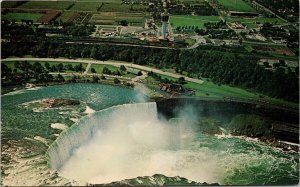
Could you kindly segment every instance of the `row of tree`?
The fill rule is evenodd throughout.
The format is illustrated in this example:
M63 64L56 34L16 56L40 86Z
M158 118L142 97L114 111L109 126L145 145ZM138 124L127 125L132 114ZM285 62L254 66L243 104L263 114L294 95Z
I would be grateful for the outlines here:
M143 65L148 65L160 68L176 68L178 72L187 71L192 77L210 78L214 83L236 86L266 94L273 97L282 98L291 101L298 101L299 90L298 89L298 78L295 72L290 72L286 73L282 68L277 68L274 72L267 70L262 66L258 64L259 58L243 49L237 48L206 46L200 46L196 49L190 50L162 49L122 46L106 45L108 44L98 45L68 44L56 42L43 42L39 43L27 43L25 48L28 49L23 53L37 57L62 57L69 56L71 52L74 58L92 58L100 60L106 60L110 59L126 61ZM14 43L3 43L2 50L2 59L8 56L17 55L13 52L16 45L21 46Z

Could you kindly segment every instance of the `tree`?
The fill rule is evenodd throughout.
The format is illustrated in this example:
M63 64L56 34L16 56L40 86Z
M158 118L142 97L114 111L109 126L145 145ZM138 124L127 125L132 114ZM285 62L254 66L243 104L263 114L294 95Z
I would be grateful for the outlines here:
M76 77L77 76L73 75L70 81L70 82L75 83L77 82Z
M65 69L69 70L70 71L74 71L74 69L72 65L73 64L67 64L66 66L65 64Z
M102 71L103 74L111 74L112 73L111 70L106 67L104 67Z
M121 82L118 78L114 78L114 84L120 84Z
M77 65L74 67L74 69L76 72L80 72L83 71L83 67L81 63Z
M178 83L181 84L185 84L185 78L183 77L179 77L178 79Z
M141 71L140 70L137 74L137 76L142 76L143 75Z
M97 76L93 76L93 81L91 82L96 83L101 79Z
M56 80L59 82L64 82L65 81L64 77L60 74L59 75L58 73L57 78Z
M128 21L126 20L121 20L120 23L122 26L128 26Z
M93 73L97 73L96 72L95 68L91 68L91 72Z
M241 38L239 38L239 44L242 45L243 41L243 39Z
M121 65L120 68L121 71L125 72L127 70L125 66L123 65Z
M60 63L56 65L56 68L58 72L62 72L64 69L64 67L62 63Z
M47 61L45 64L45 68L50 71L51 69L50 65Z

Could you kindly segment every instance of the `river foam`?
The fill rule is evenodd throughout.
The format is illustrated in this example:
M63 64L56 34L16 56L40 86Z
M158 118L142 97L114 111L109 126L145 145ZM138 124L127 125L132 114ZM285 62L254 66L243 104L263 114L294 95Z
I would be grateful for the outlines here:
M156 103L140 103L121 105L102 110L85 117L62 133L56 141L49 148L47 154L50 166L54 170L58 171L60 175L66 178L96 184L108 183L141 176L151 176L155 174L162 174L171 177L180 176L194 181L211 183L243 185L250 184L271 184L283 179L269 177L275 176L277 171L284 169L284 176L297 173L296 160L282 156L282 152L249 138L228 136L224 134L220 136L212 136L203 134L196 130L190 120L193 117L186 114L177 120L167 122L158 119Z

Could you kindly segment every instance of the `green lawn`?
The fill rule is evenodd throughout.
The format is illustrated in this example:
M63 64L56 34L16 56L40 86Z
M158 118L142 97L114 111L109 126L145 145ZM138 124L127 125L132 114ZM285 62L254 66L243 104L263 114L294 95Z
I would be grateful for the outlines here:
M111 65L106 65L96 64L92 64L90 69L89 72L90 74L91 68L94 68L95 69L97 74L102 74L104 66L105 67L106 67L112 71L116 71L119 70L119 67L118 67Z
M220 17L216 16L201 16L183 15L175 15L170 17L170 22L172 27L175 28L179 26L197 26L200 28L204 28L204 23L209 22L218 22L221 20Z
M135 78L137 76L135 75L130 73L127 73L121 77Z
M28 1L17 8L35 9L48 9L63 10L67 9L72 3L72 1Z
M220 85L220 86L211 82L207 80L204 80L206 81L202 84L186 81L188 83L183 85L186 88L192 89L196 92L196 96L203 97L210 99L219 99L223 100L225 98L229 98L237 100L256 101L258 101L263 100L274 104L291 106L292 107L296 107L299 105L296 103L294 103L278 99L267 97L269 96L263 96L263 98L261 98L262 94L256 94L240 88L228 86L226 85ZM164 75L160 75L163 79L166 78L170 80L176 81L178 79ZM159 84L159 82L155 80L151 77L148 77L147 80L156 83L154 84ZM152 83L147 83L146 85L153 89L155 87Z
M2 14L2 19L14 20L18 22L20 22L22 20L33 20L33 22L35 22L41 18L44 14L34 13L8 13L6 14Z
M245 1L241 0L217 0L219 4L223 5L227 10L232 11L249 12L256 12L256 10L247 3Z

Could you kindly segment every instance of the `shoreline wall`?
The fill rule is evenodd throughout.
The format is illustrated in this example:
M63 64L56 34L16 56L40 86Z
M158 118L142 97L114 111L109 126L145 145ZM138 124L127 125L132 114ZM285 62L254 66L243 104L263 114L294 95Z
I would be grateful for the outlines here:
M256 104L248 103L233 102L221 101L212 101L195 99L187 98L175 98L171 99L167 99L157 100L158 113L168 118L171 118L176 115L180 108L188 107L192 107L199 116L203 116L212 117L221 121L229 125L236 116L241 115L247 116L248 115L255 115L259 116L271 122L268 128L272 131L271 136L272 137L278 140L287 141L297 143L299 143L299 115L298 111L294 110L287 110L280 108L265 106L261 106ZM251 136L251 134L242 134L241 135ZM253 122L249 121L249 125ZM246 124L241 124L242 126Z

